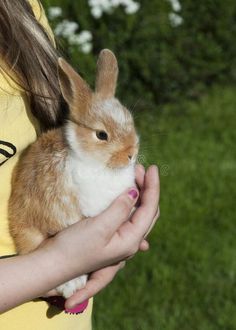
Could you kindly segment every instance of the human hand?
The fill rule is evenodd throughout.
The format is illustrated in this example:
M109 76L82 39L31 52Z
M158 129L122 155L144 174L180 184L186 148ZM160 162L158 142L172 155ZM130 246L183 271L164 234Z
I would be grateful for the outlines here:
M67 309L71 309L75 307L75 306L92 297L95 295L108 285L113 279L119 270L125 266L125 260L118 263L110 266L108 266L91 273L85 287L79 290L68 299L67 300L65 305ZM140 205L142 202L142 197L145 190L147 188L148 182L145 182L145 176L146 178L145 169L140 165L136 165L136 180L140 193ZM144 238L139 245L139 251L147 251L149 248L149 244ZM157 210L156 214L148 231L145 235L145 238L149 232L150 232L156 221L159 217L159 208L157 205ZM157 188L159 194L159 184Z
M76 264L72 257L78 246L82 247L81 251L88 256L84 258L84 264L85 268L82 273L89 273L91 268L93 272L85 288L72 296L67 302L66 306L71 306L78 303L86 294L91 296L97 292L111 281L120 267L119 260L126 259L136 253L138 249L144 250L148 250L148 244L143 238L153 225L155 223L154 214L156 214L156 210L159 198L159 178L155 167L153 166L148 169L146 174L142 167L138 166L136 171L137 183L140 189L140 205L127 223L130 212L137 198L133 199L127 196L127 192L123 194L114 201L111 206L100 215L93 218L84 220L76 224L65 230L56 236L56 244L63 248L62 257L68 248L68 256L65 261L72 261L74 267ZM80 266L84 265L80 257ZM68 270L71 271L71 265L68 265ZM75 249L71 250L73 244L75 244ZM79 275L77 270L74 277ZM94 251L98 252L94 257ZM81 243L87 244L82 246ZM109 220L113 217L113 221ZM86 245L86 250L83 249ZM74 258L79 257L74 255ZM146 218L145 222L142 220Z

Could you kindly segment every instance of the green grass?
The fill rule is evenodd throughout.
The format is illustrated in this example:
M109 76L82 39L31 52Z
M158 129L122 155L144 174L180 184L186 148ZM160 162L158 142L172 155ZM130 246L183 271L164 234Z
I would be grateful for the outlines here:
M235 145L236 141L236 88L226 87L214 89L199 102L185 102L181 105L167 106L160 110L137 114L136 120L142 140L142 160L146 166L155 162L160 166L161 187L161 217L149 238L151 248L148 253L139 253L119 274L109 287L96 296L94 306L94 330L212 330L225 330L236 329L236 230L235 217L236 191L235 187L236 173Z

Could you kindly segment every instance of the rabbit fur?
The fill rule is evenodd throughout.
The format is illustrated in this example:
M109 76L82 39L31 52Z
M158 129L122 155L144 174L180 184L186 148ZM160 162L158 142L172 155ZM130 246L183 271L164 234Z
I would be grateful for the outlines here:
M63 58L58 59L58 75L62 94L69 107L69 117L63 127L51 130L43 134L23 152L12 176L12 190L9 202L9 228L18 253L25 254L35 249L47 238L54 235L68 226L87 217L95 216L107 208L114 199L126 189L135 185L134 168L139 146L139 141L131 113L114 97L115 93L118 71L118 65L115 55L110 51L106 49L100 52L97 64L97 69L95 90L93 93L87 84ZM85 286L88 275L84 275L57 287L58 293L67 298L77 290Z

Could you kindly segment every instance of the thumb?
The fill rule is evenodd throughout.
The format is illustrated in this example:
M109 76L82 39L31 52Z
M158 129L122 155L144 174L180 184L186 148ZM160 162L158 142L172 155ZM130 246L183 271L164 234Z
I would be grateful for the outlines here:
M94 218L96 224L105 235L107 239L110 239L123 223L128 220L132 210L138 198L139 193L136 187L134 187L127 190L113 201L109 207L100 214Z

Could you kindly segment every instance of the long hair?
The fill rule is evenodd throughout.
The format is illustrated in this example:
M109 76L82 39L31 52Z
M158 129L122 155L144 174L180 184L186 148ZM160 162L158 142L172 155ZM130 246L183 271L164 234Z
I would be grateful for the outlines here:
M0 69L5 71L10 77L16 81L19 86L25 90L26 94L29 99L31 112L39 120L42 130L60 125L63 121L67 109L62 98L57 76L57 67L58 53L48 35L35 17L31 7L27 0L0 0L0 57L7 66L7 70L5 67Z

